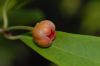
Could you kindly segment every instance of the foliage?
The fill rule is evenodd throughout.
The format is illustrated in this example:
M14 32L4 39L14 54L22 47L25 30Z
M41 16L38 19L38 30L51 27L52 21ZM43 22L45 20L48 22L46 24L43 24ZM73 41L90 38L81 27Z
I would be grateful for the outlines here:
M83 7L81 0L79 0L61 0L57 7L59 11L57 13L59 12L62 18L61 18L57 20L58 22L54 22L57 24L57 33L56 38L50 47L46 48L41 48L37 46L32 37L31 33L19 35L22 36L19 38L20 40L21 41L17 40L14 41L6 39L0 33L0 65L7 66L11 66L12 61L18 56L19 58L24 60L24 59L28 53L26 46L27 46L33 50L34 50L43 57L55 63L60 66L100 66L100 37L92 36L87 36L90 35L96 35L96 31L97 32L99 33L100 29L100 1L98 0L91 0L86 3L84 7L85 8L80 8ZM42 6L45 2L41 5L41 0L4 0L0 0L0 26L2 29L3 21L3 9L6 3L7 7L6 12L7 10L7 14L9 25L9 26L24 25L28 25L33 26L35 23L40 21L46 18L52 19L51 16L48 17L48 13L51 11L46 12L45 8L49 8L47 5L50 1L48 0L48 3L45 5L47 6ZM77 15L80 15L78 17L81 15L81 19L83 20L77 19L80 20L79 25L79 31L78 32L82 34L89 34L87 35L83 35L75 34L64 32L58 29L58 28L62 26L58 25L63 23L63 20L63 19L67 21L67 20L62 17L67 17L76 18ZM31 2L35 4L34 7L28 9L26 6L29 4L31 4ZM76 24L73 19L73 24ZM64 29L68 30L66 28L62 28L60 29ZM81 12L78 14L77 14L79 11ZM72 20L72 19L69 19L69 21ZM62 19L62 22L58 23L60 22ZM73 25L69 25L72 26L73 28ZM82 1L86 1L84 0L82 0ZM57 15L56 15L56 16L60 17ZM54 18L56 17L54 16L53 16ZM56 21L56 20L57 19L53 20ZM69 30L71 29L69 28L68 28ZM19 34L21 33L19 32L18 32ZM8 1L8 3L6 2ZM79 14L81 13L83 14ZM73 17L74 15L75 17ZM53 2L52 0L50 2L52 1ZM35 7L36 6L38 7ZM41 8L38 8L39 7ZM45 10L42 10L43 9ZM83 10L80 10L81 9ZM77 21L76 19L75 20ZM25 46L22 46L23 45ZM22 48L23 47L25 48Z
M23 35L20 39L28 46L37 52L41 55L49 60L51 60L51 61L56 63L59 66L98 66L100 65L99 60L100 62L100 52L99 54L100 48L99 49L100 45L100 38L98 37L83 35L72 34L58 31L57 34L57 36L54 42L53 42L51 47L47 48L41 48L37 46L36 45L33 41L33 40L32 36Z

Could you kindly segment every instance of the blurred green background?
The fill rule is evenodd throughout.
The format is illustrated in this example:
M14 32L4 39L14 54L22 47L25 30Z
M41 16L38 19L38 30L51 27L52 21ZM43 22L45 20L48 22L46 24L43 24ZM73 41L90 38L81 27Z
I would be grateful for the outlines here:
M9 2L7 6L8 19L9 21L9 26L20 25L24 25L33 26L38 22L45 19L48 19L54 22L57 30L67 32L79 34L93 35L98 36L100 35L100 0L9 0ZM39 65L48 66L56 66L56 65L48 60L45 59L38 54L19 40L11 41L7 39L5 39L1 34L0 37L0 66L41 66ZM2 10L4 6L4 3L8 0L0 0L0 26L1 28L3 24L2 11ZM24 33L27 31L19 30L14 30L10 32L15 35Z

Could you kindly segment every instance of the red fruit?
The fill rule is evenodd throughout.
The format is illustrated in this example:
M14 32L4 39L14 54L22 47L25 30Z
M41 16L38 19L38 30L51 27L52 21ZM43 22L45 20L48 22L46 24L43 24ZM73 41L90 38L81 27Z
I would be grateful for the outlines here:
M53 22L49 20L43 20L45 21L41 21L41 22L36 24L36 25L32 31L33 37L35 41L37 44L38 45L41 47L49 47L50 46L52 42L55 38L56 31L55 30L55 26Z

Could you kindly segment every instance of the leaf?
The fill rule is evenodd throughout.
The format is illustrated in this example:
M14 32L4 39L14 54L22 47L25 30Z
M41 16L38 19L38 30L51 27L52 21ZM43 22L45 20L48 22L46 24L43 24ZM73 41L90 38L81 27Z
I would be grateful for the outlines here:
M44 19L44 15L42 11L37 9L31 10L26 10L22 9L24 10L19 10L10 12L8 18L9 16L9 21L10 25L26 25L32 23L30 22L34 22L31 24L35 24L34 23L43 19Z
M60 10L62 14L62 15L66 16L70 15L68 16L71 16L75 15L79 8L81 3L80 0L61 0L60 5Z
M86 7L83 12L84 14L82 19L83 19L80 29L80 32L86 34L90 34L94 35L96 32L100 30L100 1L92 1L94 2L89 2L87 6L86 4Z
M33 23L31 24L33 24L36 22L41 20L44 19L44 14L41 10L37 9L32 10L22 9L20 8L23 6L28 3L27 2L29 3L31 0L8 0L11 2L9 2L7 7L8 9L7 14L9 22L10 27L11 26L14 25L12 26L17 25L26 25L31 23L31 22L35 22ZM0 16L0 25L1 27L3 22L2 18L3 20L2 15L2 8L0 8L0 13L1 11ZM5 2L6 2L6 1L5 0Z
M0 35L0 66L12 66L13 61L17 59L19 62L19 59L21 63L22 60L20 60L24 58L24 62L27 58L26 56L29 54L26 47L22 45L22 43L18 41L13 41L5 39L4 37ZM23 47L23 48L22 49L22 47ZM26 59L25 60L25 58L26 58Z
M47 59L55 63L60 66L100 66L100 38L98 37L93 36L81 35L67 33L58 31L57 34L57 36L54 42L53 42L51 47L47 48L41 48L36 45L35 44L33 41L32 36L23 35L20 39L21 40L28 46L34 50Z
M2 0L4 1L0 1L0 19L2 19L2 14L4 7L5 9L6 7L7 13L9 9L10 11L15 5L17 3L16 0Z
M23 6L31 2L31 0L1 0L3 1L0 0L0 19L2 19L2 11L5 5L8 5L6 6L7 10L7 13L11 12L9 11L17 10L21 9Z

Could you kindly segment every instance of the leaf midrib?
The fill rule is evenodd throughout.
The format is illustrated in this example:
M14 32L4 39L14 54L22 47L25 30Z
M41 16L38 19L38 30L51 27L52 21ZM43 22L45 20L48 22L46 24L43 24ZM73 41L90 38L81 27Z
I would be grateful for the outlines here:
M60 48L53 45L51 46L55 48L56 48L61 51L66 52L63 54L68 53L72 55L76 55L74 56L80 57L84 59L86 59L94 63L95 62L95 63L99 63L100 65L100 62L95 61L94 61L91 59L87 58L83 56L77 55L71 52L65 51L62 49L60 49Z

